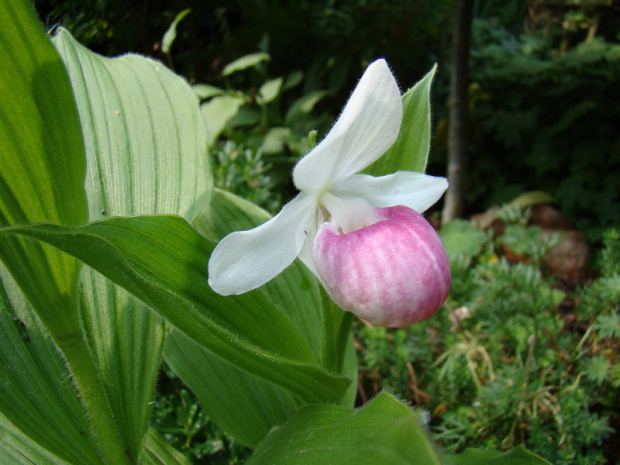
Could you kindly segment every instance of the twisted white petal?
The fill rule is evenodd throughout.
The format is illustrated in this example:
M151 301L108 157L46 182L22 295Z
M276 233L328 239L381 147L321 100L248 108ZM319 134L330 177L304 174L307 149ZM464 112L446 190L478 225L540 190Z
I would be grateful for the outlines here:
M252 230L235 232L225 237L214 250L209 262L209 284L214 291L222 295L241 294L261 286L276 276L292 263L300 252L306 238L307 230L313 223L316 209L316 199L301 193L285 206L280 213L262 225Z
M438 201L448 187L448 181L442 177L435 177L416 172L400 171L390 175L378 177L362 174L353 175L333 187L332 191L334 195L343 198L363 198L376 207L388 207L400 205L406 206L420 213L423 212Z

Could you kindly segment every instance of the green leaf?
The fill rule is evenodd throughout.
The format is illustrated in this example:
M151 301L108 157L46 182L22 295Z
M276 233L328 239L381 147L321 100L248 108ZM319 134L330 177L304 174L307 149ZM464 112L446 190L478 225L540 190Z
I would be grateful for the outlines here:
M216 96L223 95L225 92L225 90L217 87L205 84L194 84L192 88L197 97L201 100L204 100Z
M288 127L295 125L308 116L312 111L317 103L329 94L329 91L317 90L307 93L294 102L286 113L285 120L285 125Z
M195 394L201 406L208 415L227 435L250 447L255 447L274 426L280 425L299 408L300 401L295 399L288 391L269 382L256 377L200 347L179 331L173 329L167 334L164 352L165 359L172 369Z
M227 433L246 445L254 448L272 428L281 424L300 407L300 403L284 390L245 372L199 347L177 331L171 331L167 337L164 353L165 358L173 370L190 387L209 416ZM261 289L276 305L286 313L309 344L317 360L322 360L325 350L322 346L324 319L321 297L316 279L300 262L295 262L280 275ZM268 213L247 201L227 192L215 189L211 206L200 214L193 223L197 230L210 239L219 240L231 231L248 229L256 226L271 218ZM343 354L347 348L355 361L355 353L348 334L344 334L344 340L340 347ZM356 364L347 366L346 374L352 379L356 378ZM323 362L323 366L337 373L336 366L327 365ZM353 400L350 396L342 401L352 404ZM351 383L354 393L356 383ZM329 340L338 336L337 332Z
M459 255L474 257L480 254L485 246L490 240L487 233L470 221L456 219L443 226L439 234L449 258L454 259Z
M270 60L270 56L268 53L260 52L246 55L237 59L225 66L222 72L222 76L228 76L236 72L255 66L261 62Z
M149 428L146 439L142 465L191 465L191 462L182 454L176 450L165 441L153 428Z
M0 31L0 54L3 58L0 76L0 151L2 155L0 166L0 225L23 224L46 221L71 225L83 224L87 217L84 187L85 161L80 125L69 80L61 59L42 29L30 1L0 2L0 15L4 24ZM0 256L56 339L74 337L80 332L76 301L71 296L76 285L78 266L74 259L42 244L26 243L17 237L0 243Z
M340 463L367 465L382 463L393 465L418 463L428 465L442 463L434 447L421 424L418 414L389 394L381 393L364 407L358 410L332 405L313 405L304 407L281 427L274 429L256 449L252 457L248 460L247 465L335 464Z
M3 415L0 412L0 462L4 465L30 465L34 464L41 465L71 465L71 463L64 460L45 449L25 435L12 423Z
M381 176L393 173L397 171L410 171L425 172L430 147L431 129L430 106L430 93L432 81L437 67L435 65L429 73L412 88L403 95L403 118L399 135L393 146L380 158L363 172L376 176Z
M162 42L161 48L163 53L167 55L169 54L172 45L176 38L177 34L177 27L180 22L185 16L191 12L191 9L185 9L178 14L173 21L164 35Z
M241 97L226 95L216 97L201 105L201 111L207 126L208 141L208 145L211 146L216 142L219 136L226 126L238 112L241 107L245 104L245 99Z
M319 368L310 349L290 320L258 290L240 296L224 297L215 294L206 283L207 262L214 245L202 237L181 218L171 216L160 215L109 219L78 228L61 227L56 225L37 225L0 229L0 236L15 234L25 235L51 244L79 258L138 297L201 346L245 370L286 389L306 402L334 402L340 399L350 382L348 378L332 375Z
M446 464L451 465L535 465L550 465L550 462L532 453L521 447L518 447L507 452L503 453L496 451L477 449L467 449L463 454L446 456Z
M19 0L11 2L0 2L0 15L6 23L0 31L0 44L4 67L0 75L0 147L3 159L0 165L0 225L26 224L31 222L52 221L62 224L80 224L87 220L86 198L84 190L85 156L83 139L74 97L63 62L41 27L29 0ZM0 243L0 257L62 353L84 404L81 414L87 413L90 421L87 429L97 432L97 450L110 461L120 464L127 462L101 383L81 332L76 294L79 264L76 260L43 244L15 237L6 237ZM24 412L8 409L4 414L17 424L22 422ZM62 422L53 429L62 437L70 436L71 432L60 429ZM45 442L46 430L33 435L33 440ZM21 389L27 389L38 380L31 379Z
M30 457L34 463L44 463L48 456L54 456L72 463L101 463L97 453L98 447L92 435L90 426L83 413L83 407L77 396L64 360L37 316L5 268L0 265L0 362L0 449L8 453ZM0 463L11 463L1 458ZM58 463L52 459L46 463Z
M279 94L282 88L283 83L283 79L282 77L270 80L264 83L260 88L257 95L257 102L262 105L272 102Z
M310 271L300 261L296 261L275 279L263 286L261 290L286 313L300 332L302 336L313 352L316 360L322 360L322 306L318 283ZM234 231L251 229L269 220L271 215L259 207L228 192L214 188L212 201L209 208L205 209L191 224L203 235L214 241L219 241L226 235Z
M53 40L65 62L74 89L84 136L88 166L86 186L90 221L111 215L125 215L159 213L179 214L191 219L208 200L212 182L206 149L206 128L198 107L198 100L185 81L157 62L131 54L113 59L105 58L91 52L76 42L67 31L61 29ZM139 460L151 412L164 335L163 321L141 302L90 268L84 268L81 277L82 317L87 337L124 443L124 448L135 461Z

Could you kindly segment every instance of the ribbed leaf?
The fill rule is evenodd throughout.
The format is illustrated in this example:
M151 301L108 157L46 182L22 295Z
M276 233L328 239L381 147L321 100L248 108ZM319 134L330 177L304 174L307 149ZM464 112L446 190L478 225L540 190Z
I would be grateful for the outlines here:
M532 453L521 447L516 448L504 453L498 451L477 449L468 449L462 454L447 456L444 462L449 465L550 465L550 462Z
M430 146L431 130L430 107L430 91L433 78L436 70L435 65L430 72L412 88L403 95L403 118L398 138L392 147L380 158L363 172L376 176L381 176L403 170L410 171L425 172Z
M70 463L54 455L23 434L19 429L0 413L0 462L4 465L30 465L34 464L41 465L71 465Z
M0 411L10 419L11 427L0 435L0 440L7 452L15 449L15 453L37 458L34 463L46 463L42 458L53 454L71 463L101 463L96 453L97 447L63 359L38 318L4 267L0 266L0 371ZM0 430L10 423L1 415Z
M299 408L300 402L286 390L257 377L222 359L196 344L179 331L173 329L167 334L164 352L165 359L172 369L192 391L196 395L201 406L212 420L230 436L249 447L255 447L274 426L280 425Z
M134 55L111 59L94 54L77 43L67 31L61 29L53 40L67 67L74 90L86 146L87 167L86 190L91 221L110 215L126 215L160 213L178 214L191 219L207 200L212 185L206 150L206 128L199 110L197 97L183 79L173 74L158 62ZM141 302L90 268L84 268L81 278L81 291L85 329L103 379L110 402L127 451L137 461L140 455L150 416L156 378L162 350L164 330L162 321Z
M306 269L304 265L299 262L294 262L285 272L265 286L261 288L291 319L313 351L318 361L322 358L321 332L322 320L321 300L318 283L311 272ZM219 241L226 235L233 231L250 229L263 223L269 219L270 215L265 211L251 203L232 194L215 188L211 204L200 213L192 223L195 229L210 240Z
M149 428L146 439L142 465L191 465L190 461L184 456L169 445L153 428Z
M202 349L180 333L173 331L167 337L164 356L172 368L197 396L201 405L212 419L231 436L251 447L255 447L273 427L280 425L300 407L300 403L284 390L252 375ZM300 262L295 262L279 276L260 289L289 316L306 341L308 341L317 359L321 361L327 352L323 342L324 337L331 344L340 335L340 363L348 342L354 364L348 364L346 374L352 379L356 378L355 354L348 334L323 334L335 329L331 324L327 324L321 297L316 279ZM210 239L218 240L231 231L248 229L258 225L269 219L268 213L245 200L215 188L211 205L200 214L193 223L197 230ZM330 316L345 313L330 306ZM336 371L337 364L324 364L329 370ZM352 404L353 399L349 396L339 401ZM356 383L351 383L354 394Z
M203 238L183 220L177 217L160 215L124 218L114 218L90 224L81 228L70 228L51 225L36 225L0 230L0 235L21 234L47 242L79 258L131 292L154 309L201 346L247 371L286 389L306 402L334 402L340 399L350 382L347 378L331 375L317 366L312 352L290 320L259 291L233 297L223 297L216 294L206 285L205 269L214 244Z
M41 28L29 0L0 2L0 17L3 25L0 29L0 55L3 61L0 76L0 225L25 224L45 221L73 225L82 224L86 219L86 200L84 190L85 161L80 126L71 87L60 57ZM74 337L80 332L76 302L71 297L74 293L78 269L74 259L43 244L27 243L17 237L0 242L0 256L56 339Z
M246 465L341 464L372 465L380 464L401 465L421 464L430 465L442 463L434 447L421 425L418 415L407 406L386 393L382 393L359 410L331 405L312 405L303 408L284 425L272 431L256 449L254 454Z

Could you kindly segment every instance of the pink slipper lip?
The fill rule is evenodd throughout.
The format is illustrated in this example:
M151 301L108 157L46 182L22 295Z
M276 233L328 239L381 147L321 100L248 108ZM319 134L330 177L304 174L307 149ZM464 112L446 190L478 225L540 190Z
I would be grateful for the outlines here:
M389 327L405 327L429 318L441 307L448 295L451 281L449 262L443 245L435 230L419 213L405 206L397 206L385 208L374 208L377 222L346 234L340 234L333 224L326 222L321 225L314 242L314 258L318 272L327 291L336 303L344 309L373 324Z

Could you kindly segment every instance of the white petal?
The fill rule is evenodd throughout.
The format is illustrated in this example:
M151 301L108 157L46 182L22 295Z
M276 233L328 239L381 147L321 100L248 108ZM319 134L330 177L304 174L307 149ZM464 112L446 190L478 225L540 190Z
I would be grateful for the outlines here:
M221 241L212 253L208 266L209 284L214 291L222 295L240 294L261 286L276 276L292 263L299 253L307 236L305 231L312 222L316 212L316 201L314 197L300 194L290 202L274 217L262 225L249 231L241 231L230 234Z
M357 174L352 176L340 183L332 189L334 195L344 198L354 198L359 197L363 198L376 207L386 207L400 205L404 205L420 213L424 211L438 201L448 187L448 180L442 177L435 177L416 172L400 171L390 175L379 177L374 177L363 174Z
M293 179L298 189L309 192L314 192L330 186L334 183L362 170L381 156L395 142L400 129L402 118L402 100L398 86L385 61L377 60L368 67L336 123L328 134L310 153L300 160L294 170Z

